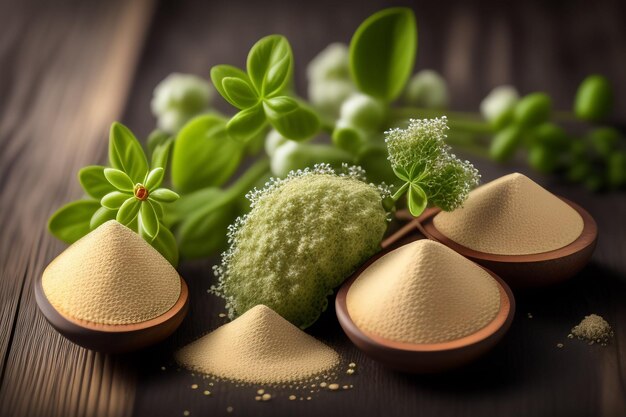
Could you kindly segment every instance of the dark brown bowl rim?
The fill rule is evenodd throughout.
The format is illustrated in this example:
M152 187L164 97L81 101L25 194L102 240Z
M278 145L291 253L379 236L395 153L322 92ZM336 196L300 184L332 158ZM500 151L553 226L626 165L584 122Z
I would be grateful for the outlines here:
M434 225L434 217L442 210L438 209L432 209L425 218L420 217L422 223L422 227L427 234L427 237L436 240L461 254L475 259L494 262L509 263L526 263L550 261L567 257L584 250L594 243L597 238L597 224L591 215L583 208L577 204L561 196L556 196L575 210L583 218L583 230L578 238L566 246L550 251L533 254L512 255L494 254L478 251L462 245L443 235Z
M164 313L152 319L138 323L114 325L110 324L100 324L67 316L55 308L47 298L43 289L42 281L42 277L39 277L36 282L35 292L37 304L47 319L53 323L55 327L63 322L73 327L74 326L94 332L98 332L108 334L136 332L156 327L161 325L176 317L178 313L186 307L189 296L189 292L188 287L184 279L179 275L181 285L181 289L179 297L173 306Z
M348 311L346 300L349 289L363 271L378 259L391 251L383 251L373 257L365 264L344 283L337 294L335 302L337 316L343 327L347 327L349 332L363 341L378 348L417 353L452 351L458 349L463 349L481 343L502 329L510 326L515 310L515 300L512 292L508 285L499 276L488 269L474 263L492 276L498 285L500 296L500 309L492 321L479 330L467 336L446 342L427 344L408 343L389 340L362 330L353 322Z

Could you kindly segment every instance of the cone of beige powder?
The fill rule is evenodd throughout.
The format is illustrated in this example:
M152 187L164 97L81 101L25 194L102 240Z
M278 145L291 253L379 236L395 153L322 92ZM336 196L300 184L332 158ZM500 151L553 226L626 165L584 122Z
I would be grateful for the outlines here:
M169 262L135 232L115 221L108 221L73 244L49 264L35 288L38 305L50 323L67 338L82 346L101 351L120 352L139 349L157 342L171 334L178 326L187 312L188 287Z

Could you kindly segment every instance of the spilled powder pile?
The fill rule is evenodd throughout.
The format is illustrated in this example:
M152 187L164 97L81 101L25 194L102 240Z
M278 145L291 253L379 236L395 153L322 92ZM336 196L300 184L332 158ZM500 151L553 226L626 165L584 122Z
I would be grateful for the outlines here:
M483 328L494 319L500 308L500 292L498 284L486 271L444 245L430 240L420 240L401 247L383 256L366 269L352 285L347 294L347 309L354 323L365 332L390 340L408 343L440 343L465 337Z
M269 308L263 305L259 305L252 308L233 321L220 327L214 331L179 350L175 356L177 362L189 369L216 377L239 382L268 384L303 380L330 370L339 364L339 355L332 349L296 327Z
M105 223L72 245L49 264L42 276L42 284L45 295L51 304L65 316L100 324L118 325L138 323L152 319L168 311L176 302L180 295L181 287L179 275L169 262L137 234L114 220Z
M463 207L452 212L440 212L434 219L434 225L442 234L465 247L486 253L508 255L536 254L561 248L571 243L581 235L583 228L583 221L580 215L567 204L522 174L514 173L497 179L474 190L470 194Z
M593 343L597 343L606 344L613 335L613 332L608 322L602 317L596 314L592 314L587 316L577 325L571 330L571 335L583 340L586 340Z

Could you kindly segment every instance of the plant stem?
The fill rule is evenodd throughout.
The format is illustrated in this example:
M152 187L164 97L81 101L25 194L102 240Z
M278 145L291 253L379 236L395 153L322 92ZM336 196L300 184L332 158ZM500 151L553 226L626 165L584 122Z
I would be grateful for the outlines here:
M259 179L269 172L270 164L269 159L265 158L261 158L252 165L228 188L228 192L236 196L242 195L248 192Z
M393 195L391 198L392 198L394 202L397 202L406 192L410 184L409 182L405 182Z
M489 135L494 133L492 126L488 122L484 121L478 113L458 112L443 110L428 109L411 107L402 107L400 108L394 108L390 109L389 120L389 125L394 125L399 122L403 122L410 118L432 118L436 117L447 116L449 127L453 130L483 135Z

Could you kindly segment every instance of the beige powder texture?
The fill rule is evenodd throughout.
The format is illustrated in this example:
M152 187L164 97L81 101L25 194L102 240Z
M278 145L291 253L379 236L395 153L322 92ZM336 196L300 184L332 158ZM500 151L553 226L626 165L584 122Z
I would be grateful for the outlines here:
M117 325L140 323L154 318L168 311L178 300L181 290L180 278L177 272L168 261L138 235L128 228L115 221L108 221L73 244L49 264L43 274L42 283L44 292L50 303L65 316L100 324Z
M500 308L500 292L496 281L483 269L442 244L424 239L403 246L381 257L366 269L351 286L347 295L347 309L354 323L363 331L392 341L423 344L447 342L467 336L483 328L494 319Z
M571 243L581 235L583 228L583 221L581 216L567 204L522 174L514 173L497 179L474 190L470 194L463 207L452 212L440 212L434 219L434 225L442 234L465 247L485 253L508 255L536 254L561 248Z
M268 384L302 380L320 374L333 368L339 363L339 355L331 348L301 330L264 305L257 305L236 319L179 350L175 356L177 361L186 368L228 380L249 383L264 383Z

